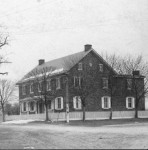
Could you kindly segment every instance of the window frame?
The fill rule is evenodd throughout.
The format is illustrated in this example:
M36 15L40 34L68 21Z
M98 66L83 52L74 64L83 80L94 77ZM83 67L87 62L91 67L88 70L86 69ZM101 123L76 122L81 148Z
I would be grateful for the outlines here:
M132 89L132 79L131 78L129 78L126 81L127 82L127 89L130 90ZM129 84L129 80L131 83ZM131 84L131 85L130 85Z
M101 98L102 108L103 109L110 109L111 107L111 97L109 96L104 96ZM107 102L108 104L107 103L108 107L105 107L105 98L107 98Z
M82 62L79 62L78 65L78 70L83 70L83 66Z
M62 110L63 108L63 97L58 97L56 97L55 100L55 110ZM61 107L59 109L58 104L58 99L60 98L61 102Z
M102 78L102 88L104 89L108 89L108 78L104 78L106 77ZM103 83L107 82L106 85L107 86L103 86L106 84Z
M99 64L99 71L102 72L103 72L104 68L103 69L103 64Z
M74 76L74 87L81 87L81 82L82 78L80 77ZM76 86L76 80L78 80L77 83L78 81L78 86Z
M30 93L34 93L33 84L32 82L30 85Z
M129 109L134 109L135 107L135 98L131 96L127 97L126 98L126 108ZM132 107L129 107L129 98L131 98L131 103Z
M77 110L81 110L82 108L82 101L80 97L81 96L74 96L73 99L73 108ZM77 106L78 103L78 108Z
M47 84L46 87L47 91L51 91L51 79L49 79L48 81L47 79ZM50 86L48 86L49 84L48 83L50 83ZM50 88L49 89L49 87L50 87Z
M57 77L56 80L56 90L61 89L61 82L60 77Z
M26 95L26 85L22 85L22 95Z

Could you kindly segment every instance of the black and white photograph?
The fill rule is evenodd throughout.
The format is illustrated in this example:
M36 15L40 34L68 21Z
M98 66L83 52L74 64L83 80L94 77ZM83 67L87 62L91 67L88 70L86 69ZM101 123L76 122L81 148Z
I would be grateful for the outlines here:
M148 149L148 0L0 0L0 149Z

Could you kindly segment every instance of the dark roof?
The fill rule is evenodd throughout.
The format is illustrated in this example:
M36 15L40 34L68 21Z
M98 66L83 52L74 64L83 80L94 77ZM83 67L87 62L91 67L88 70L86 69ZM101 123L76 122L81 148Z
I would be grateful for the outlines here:
M86 51L83 51L70 55L56 59L46 62L44 64L36 66L33 70L29 71L32 72L34 70L40 70L47 67L52 67L57 69L55 70L60 70L60 72L56 71L58 72L53 75L58 74L64 73L68 71L83 58L91 51L93 50L91 48L91 50L84 52ZM25 80L27 77L29 73L27 73L17 84L24 82L25 82Z

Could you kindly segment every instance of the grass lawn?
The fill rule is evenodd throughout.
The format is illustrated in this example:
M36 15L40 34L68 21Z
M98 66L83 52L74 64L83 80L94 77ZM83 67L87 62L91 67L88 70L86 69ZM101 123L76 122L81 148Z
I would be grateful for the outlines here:
M111 125L122 125L137 123L135 124L140 123L148 123L148 118L134 118L130 119L121 119L105 120L87 120L84 122L80 120L79 121L75 120L77 121L71 121L68 123L64 122L66 121L51 122L49 121L50 122L44 121L36 121L28 123L30 124L50 124L57 125L72 126L90 127L97 127Z

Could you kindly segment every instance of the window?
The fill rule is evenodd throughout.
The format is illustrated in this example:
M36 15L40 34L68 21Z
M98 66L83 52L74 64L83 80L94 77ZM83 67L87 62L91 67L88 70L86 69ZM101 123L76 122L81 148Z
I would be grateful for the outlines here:
M101 79L103 80L103 88L108 88L108 79L106 78Z
M73 98L73 105L74 109L81 109L81 100L80 96L76 96L74 97Z
M26 111L26 102L24 102L23 105L23 111Z
M57 97L55 100L55 109L59 110L62 109L63 109L63 97Z
M130 90L131 90L132 86L132 79L127 79L127 89Z
M41 80L38 84L38 91L41 92L42 88L42 84Z
M26 93L26 86L24 84L22 87L22 94L25 95Z
M61 87L60 82L60 78L56 78L56 89L60 89Z
M126 107L127 109L131 109L135 108L135 101L134 97L127 97L126 100Z
M102 72L103 72L103 64L99 64L99 71Z
M30 111L34 111L34 102L30 102Z
M51 90L51 80L48 80L47 83L47 91Z
M78 70L82 70L82 63L79 63L78 66Z
M33 82L30 86L30 93L33 93Z
M81 87L81 81L82 81L81 77L74 77L74 87Z
M109 96L106 96L102 97L102 107L103 109L107 109L111 108L111 100Z

